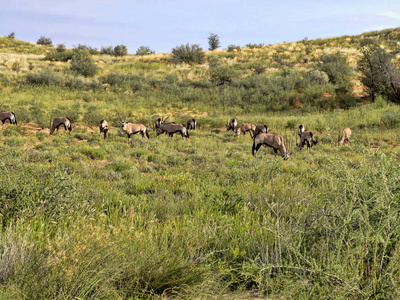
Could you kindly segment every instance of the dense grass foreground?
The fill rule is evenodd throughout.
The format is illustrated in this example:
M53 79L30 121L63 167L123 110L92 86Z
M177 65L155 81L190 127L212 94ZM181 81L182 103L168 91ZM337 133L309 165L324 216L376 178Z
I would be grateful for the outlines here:
M391 145L382 144L383 150L370 151L360 133L350 146L340 147L322 141L310 156L307 152L295 152L287 162L273 156L269 150L262 148L255 159L250 155L251 141L248 136L237 138L224 132L197 129L188 141L164 136L144 140L135 137L131 148L124 137L114 134L104 141L96 134L80 132L49 137L41 132L32 137L21 132L18 125L5 129L1 146L0 202L2 229L0 236L0 296L5 299L93 299L177 297L182 298L244 297L321 298L399 298L400 245L399 194L400 169L397 151L391 151Z

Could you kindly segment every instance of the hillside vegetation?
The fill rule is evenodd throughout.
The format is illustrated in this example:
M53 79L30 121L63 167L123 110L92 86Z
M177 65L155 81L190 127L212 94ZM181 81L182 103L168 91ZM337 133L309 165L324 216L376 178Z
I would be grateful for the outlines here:
M5 126L0 133L1 166L0 181L0 299L139 299L143 298L230 299L300 299L309 298L334 299L399 298L400 244L399 136L400 114L396 93L397 77L393 76L393 90L387 87L383 78L366 86L367 71L361 61L381 55L392 74L397 72L400 28L360 35L268 45L254 45L204 52L205 63L184 63L169 53L140 56L131 54L121 57L89 53L83 50L36 45L0 37L0 110L15 112L19 124ZM252 140L247 134L237 137L225 127L232 116L240 123L267 124L272 133L280 133L291 151L290 158L286 161L263 146L254 158L251 154ZM155 134L152 128L156 119L168 117L171 122L184 123L193 116L199 125L188 139ZM147 125L151 139L133 136L131 145L118 123L121 119ZM298 124L315 133L318 140L311 153L296 150ZM67 116L72 122L72 132L49 135L49 124L55 116ZM353 134L349 144L339 147L336 141L344 127L351 127ZM107 119L111 128L105 140L99 132L98 125L101 119ZM80 67L87 67L93 74L82 75Z

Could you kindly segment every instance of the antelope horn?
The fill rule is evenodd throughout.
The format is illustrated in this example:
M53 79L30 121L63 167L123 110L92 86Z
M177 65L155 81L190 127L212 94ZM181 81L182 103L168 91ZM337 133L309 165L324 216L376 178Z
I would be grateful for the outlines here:
M162 121L164 122L170 117L168 116L167 118Z

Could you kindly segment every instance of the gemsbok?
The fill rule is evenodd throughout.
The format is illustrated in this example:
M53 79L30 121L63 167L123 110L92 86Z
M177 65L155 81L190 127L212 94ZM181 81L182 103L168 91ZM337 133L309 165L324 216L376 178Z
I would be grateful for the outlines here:
M240 127L236 132L237 137L241 134L239 133L243 133L244 136L246 132L250 132L251 139L252 137L253 139L253 134L255 130L256 126L254 124L246 123L242 123Z
M238 124L236 119L234 118L232 118L228 123L227 127L227 131L228 131L232 130L235 134L236 133L236 129L237 125Z
M146 134L146 136L149 140L149 135L146 126L142 124L135 124L128 122L126 122L126 119L123 123L121 119L121 122L118 123L120 124L123 131L127 134L129 144L131 141L131 135L134 134L140 133L143 139Z
M300 137L300 143L296 145L300 151L304 146L306 143L307 145L307 149L309 153L311 153L311 149L313 146L314 145L318 143L318 141L314 139L314 134L311 132L302 132L301 136ZM300 129L299 132L300 134Z
M350 143L349 139L351 136L351 132L350 128L347 127L343 129L342 136L339 138L338 143L340 145L344 145L342 144L346 141Z
M192 119L188 119L186 123L186 129L189 130L195 130L197 124L195 119L191 118Z
M17 122L16 117L14 112L0 112L0 120L2 121L3 127L4 129L5 125L5 121L8 120L9 120L10 124L15 125L17 125Z
M168 117L164 119L160 118L157 119L154 125L154 129L156 130L161 127L162 124L176 124L173 122L167 122L167 120L169 117L168 115Z
M276 134L261 133L254 137L253 142L252 151L252 155L254 156L262 145L266 147L271 147L274 149L275 155L277 154L277 150L279 150L284 160L288 160L290 153L286 148L283 137L281 135L277 134Z
M52 135L56 129L58 134L59 127L62 125L66 132L68 129L69 133L70 133L72 129L71 122L68 118L64 117L55 117L51 126L49 129L50 129L50 135ZM50 121L51 123L51 120Z
M168 134L172 139L173 135L173 134L177 133L181 134L183 140L185 138L189 138L189 136L188 131L184 125L180 124L165 124L165 123L161 125L159 129L158 127L156 130L157 137L158 136L163 133L164 133Z
M260 124L256 125L253 136L254 137L261 133L268 133L269 128L265 125Z
M108 130L109 130L108 123L106 120L101 120L99 125L100 133L100 134L103 133L104 135L104 139L106 138Z

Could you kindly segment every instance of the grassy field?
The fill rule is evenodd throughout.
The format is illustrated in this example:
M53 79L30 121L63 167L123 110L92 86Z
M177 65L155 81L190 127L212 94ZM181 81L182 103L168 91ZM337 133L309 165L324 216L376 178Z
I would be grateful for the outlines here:
M131 56L121 60L99 56L95 61L102 67L100 77L116 71L126 74L132 72L143 86L136 90L105 84L101 88L79 89L65 86L70 75L66 71L61 85L27 85L23 80L29 72L29 61L34 67L32 72L47 70L63 73L68 64L44 61L35 56L16 57L20 67L16 72L6 62L0 65L5 70L1 92L2 109L15 111L19 125L7 125L0 133L0 222L0 299L139 299L143 298L230 299L367 299L397 299L400 295L399 267L400 203L400 138L399 134L400 108L380 99L374 104L358 104L349 109L318 109L314 107L277 111L221 101L234 98L234 93L228 88L203 89L183 86L185 81L198 82L206 75L205 66L173 66L163 62L167 54L139 58ZM287 145L291 144L291 157L286 161L263 146L254 158L251 154L252 141L248 134L237 138L224 127L232 116L243 122L267 124L272 132L282 134ZM190 117L196 118L198 127L186 141L178 137L157 136L150 128L150 139L133 136L131 145L118 125L119 117L151 127L157 117L167 117L182 124ZM314 132L319 141L310 154L296 149L296 131L299 124ZM61 132L51 137L47 128L51 118L61 115L72 119L72 134ZM337 146L338 135L345 126L352 129L351 145ZM108 138L104 140L98 131L98 122L105 117L111 126ZM81 78L82 82L94 85L95 79Z

